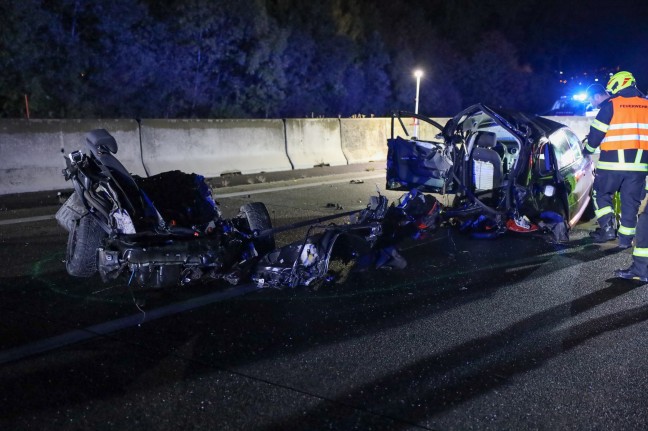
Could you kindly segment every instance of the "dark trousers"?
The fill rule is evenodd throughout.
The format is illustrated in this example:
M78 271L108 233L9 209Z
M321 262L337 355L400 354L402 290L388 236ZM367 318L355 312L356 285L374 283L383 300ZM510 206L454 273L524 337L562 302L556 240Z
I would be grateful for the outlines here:
M646 213L646 207L644 211L639 215L636 230L635 243L635 247L633 251L633 263L634 271L637 275L644 276L648 276L648 213Z
M621 212L619 234L620 240L624 238L628 243L632 240L637 223L637 215L640 204L645 192L646 182L646 172L618 171L604 170L598 169L596 173L594 184L594 193L597 215L597 220L600 226L602 227L613 221L614 216L613 207L613 197L616 192L620 192ZM602 213L599 217L598 211Z

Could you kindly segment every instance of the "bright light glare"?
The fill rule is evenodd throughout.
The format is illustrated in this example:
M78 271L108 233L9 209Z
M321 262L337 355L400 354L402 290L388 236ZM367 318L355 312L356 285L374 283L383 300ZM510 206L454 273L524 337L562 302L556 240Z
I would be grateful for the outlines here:
M417 78L419 78L423 76L423 71L419 69L418 69L414 71L414 76Z
M581 101L581 102L586 100L587 98L587 94L585 93L579 93L572 96L572 97L574 100Z

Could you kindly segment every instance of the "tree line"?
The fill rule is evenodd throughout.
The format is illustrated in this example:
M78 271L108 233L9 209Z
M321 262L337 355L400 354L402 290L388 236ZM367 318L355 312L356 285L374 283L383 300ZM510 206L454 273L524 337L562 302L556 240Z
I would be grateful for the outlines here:
M414 68L423 69L419 112L433 116L451 116L470 104L479 102L537 113L547 109L560 90L554 74L556 55L541 54L536 58L520 55L519 43L534 44L533 35L523 35L508 23L533 1L484 0L480 2L429 0L393 1L389 2L328 0L305 2L296 0L23 0L0 3L0 117L23 118L27 102L31 118L247 118L384 116L394 109L413 109L415 94ZM492 5L500 5L493 16Z

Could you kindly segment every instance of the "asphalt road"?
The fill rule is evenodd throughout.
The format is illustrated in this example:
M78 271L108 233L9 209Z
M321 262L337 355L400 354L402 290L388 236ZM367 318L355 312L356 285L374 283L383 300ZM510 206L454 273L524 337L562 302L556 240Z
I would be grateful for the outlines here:
M426 240L406 243L402 252L408 263L406 270L351 272L334 284L313 288L258 290L248 285L230 287L220 282L154 292L130 292L124 280L104 285L99 278L75 279L66 274L63 261L67 235L51 217L57 206L55 193L0 200L0 359L0 429L99 430L203 429L208 430L318 430L483 429L644 430L648 425L648 286L610 278L614 268L626 267L631 261L630 251L615 252L611 245L595 246L586 235L593 223L577 225L568 244L554 245L539 238L510 234L493 241L470 239L453 230L442 230ZM227 217L248 201L262 201L268 206L275 226L364 207L376 188L384 185L384 169L326 171L330 175L310 178L308 174L271 183L260 177L238 178L238 185L216 188L216 197ZM279 245L299 239L302 230L280 235ZM384 192L392 201L402 193Z

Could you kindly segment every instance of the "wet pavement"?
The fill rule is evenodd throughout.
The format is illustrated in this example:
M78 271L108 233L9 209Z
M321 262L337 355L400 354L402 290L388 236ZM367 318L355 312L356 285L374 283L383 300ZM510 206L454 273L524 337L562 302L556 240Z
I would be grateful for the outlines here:
M645 429L648 422L648 330L648 286L611 278L612 270L630 265L632 251L615 252L612 245L593 245L587 236L593 223L577 225L568 244L554 245L539 238L510 234L496 240L472 240L457 232L443 229L425 240L405 243L401 254L409 261L406 270L353 272L341 267L338 282L314 288L257 290L249 285L232 287L218 282L153 292L130 292L124 280L103 285L99 278L78 279L67 276L64 265L66 234L53 219L24 221L29 217L53 215L58 203L56 193L0 199L0 257L4 263L0 285L0 429L127 429L131 430L198 429L212 430L417 429L452 430L479 429ZM342 172L331 169L325 176L302 173L296 178L238 178L238 183L214 189L226 217L235 215L240 205L254 201L266 202L275 226L364 207L376 188L384 189L384 169L365 168ZM279 245L297 240L305 229L279 235ZM401 192L383 192L393 201Z

